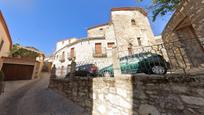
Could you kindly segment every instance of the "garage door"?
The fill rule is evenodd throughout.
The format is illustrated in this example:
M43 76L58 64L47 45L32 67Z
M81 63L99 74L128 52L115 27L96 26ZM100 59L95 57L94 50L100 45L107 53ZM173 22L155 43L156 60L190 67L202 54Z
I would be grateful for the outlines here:
M3 64L2 71L4 72L5 76L5 80L27 80L32 79L32 77L34 66L32 65L26 65L10 64Z

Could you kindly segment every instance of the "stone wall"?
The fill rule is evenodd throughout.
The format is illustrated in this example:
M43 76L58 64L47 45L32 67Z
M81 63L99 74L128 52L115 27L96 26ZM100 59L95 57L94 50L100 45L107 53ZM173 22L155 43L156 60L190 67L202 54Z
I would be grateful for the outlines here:
M66 80L58 79L52 79L49 86L50 88L62 93L64 95L69 99L78 104L94 115L204 115L204 76L198 76L184 77L180 76L176 77L170 77L148 76L143 76L139 75L135 77L128 77L106 78L78 78Z
M164 43L173 66L173 67L177 68L175 67L189 68L202 66L202 64L204 64L204 17L203 13L204 11L204 0L184 0L177 8L177 9L165 28L162 35Z

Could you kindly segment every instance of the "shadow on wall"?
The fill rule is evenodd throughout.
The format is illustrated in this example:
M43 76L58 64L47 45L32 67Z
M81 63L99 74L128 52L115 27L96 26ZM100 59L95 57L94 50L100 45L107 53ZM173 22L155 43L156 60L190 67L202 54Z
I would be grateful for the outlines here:
M133 100L132 107L132 115L171 115L203 115L204 113L203 109L204 105L204 90L203 88L204 84L204 80L202 76L181 76L183 75L177 76L176 75L173 77L151 76L147 76L145 77L140 76L132 77L132 95L133 93L132 100Z
M76 77L72 79L51 79L50 82L49 88L53 89L59 92L75 103L79 104L83 108L91 115L154 115L164 115L162 114L170 115L203 115L204 113L203 109L204 105L204 80L203 75L197 76L187 76L178 75L173 77L155 76L156 75L148 76L142 75L138 75L134 77L99 78L84 78Z

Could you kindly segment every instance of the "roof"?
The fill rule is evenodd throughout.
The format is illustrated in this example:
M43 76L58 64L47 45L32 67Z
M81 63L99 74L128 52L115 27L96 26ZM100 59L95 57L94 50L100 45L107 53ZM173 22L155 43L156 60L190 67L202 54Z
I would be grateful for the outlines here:
M111 11L140 11L143 15L147 16L147 15L146 11L142 8L138 7L121 7L117 8L112 8Z
M25 47L31 50L34 50L39 52L40 51L36 48L31 46L27 46Z
M109 23L104 23L106 24L102 24L91 27L88 28L88 30L100 27L109 25Z
M60 42L61 42L69 40L73 40L73 39L77 40L79 39L74 37L72 38L66 38L62 40L57 41Z
M147 15L146 11L142 8L138 7L120 7L118 8L113 8L112 7L111 12L114 11L137 11L141 12L144 16L148 16ZM98 25L91 27L88 28L88 30L93 29L104 26L108 25L112 22L110 20L110 22L103 24Z
M21 46L17 46L17 47L25 49L31 51L36 52L36 53L44 55L44 53L33 47L27 47Z
M0 21L2 24L7 36L10 43L10 49L12 49L12 41L8 28L2 13L0 10Z

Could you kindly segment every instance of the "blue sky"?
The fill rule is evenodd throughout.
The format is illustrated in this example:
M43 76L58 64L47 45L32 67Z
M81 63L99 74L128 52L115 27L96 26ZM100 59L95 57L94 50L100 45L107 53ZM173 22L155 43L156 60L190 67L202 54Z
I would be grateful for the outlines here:
M109 21L110 17L110 12L111 8L116 7L139 6L144 8L148 6L150 0L145 0L145 2L138 3L136 0L0 0L0 9L3 13L9 29L12 39L14 43L18 43L25 46L32 46L42 51L46 54L50 54L54 51L55 47L57 41L68 38L73 37L86 37L86 29L92 26L105 23ZM171 15L167 15L163 17L158 17L156 21L151 23L152 28L155 35L159 35L162 31L169 19ZM149 11L149 18L151 21L151 14Z

